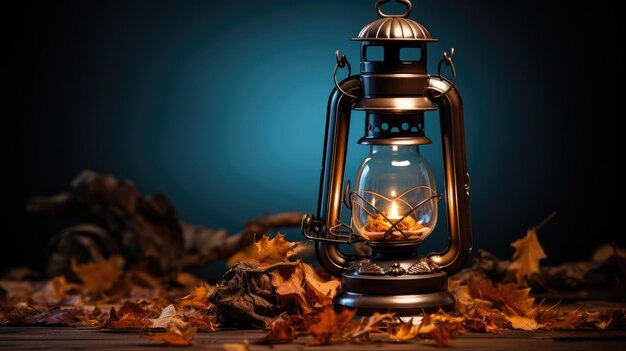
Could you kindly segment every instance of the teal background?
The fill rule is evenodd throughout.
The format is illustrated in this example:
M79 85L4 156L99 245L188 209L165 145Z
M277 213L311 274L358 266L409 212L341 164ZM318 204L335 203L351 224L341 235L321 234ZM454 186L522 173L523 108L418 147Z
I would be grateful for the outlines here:
M334 50L341 49L358 73L359 45L351 40L363 26L377 18L373 0L311 1L276 0L268 1L158 1L69 1L20 3L8 23L9 111L3 122L7 135L4 149L9 163L7 197L10 207L3 225L2 265L25 264L40 265L45 242L55 231L42 220L27 215L22 207L29 196L65 191L73 177L85 168L133 180L143 193L162 192L176 205L180 217L188 222L238 231L246 220L265 212L316 211L326 106L333 84ZM442 52L454 46L459 88L464 99L469 166L472 177L472 205L476 248L484 248L506 258L514 251L508 244L553 211L558 211L557 219L541 230L540 237L552 262L586 258L594 246L611 241L624 242L615 230L619 213L602 201L622 179L610 165L601 163L596 155L618 158L607 117L620 114L618 90L604 88L623 78L623 67L612 60L611 47L618 42L618 12L611 2L534 2L484 0L415 1L411 17L426 26L439 41L428 47L429 72L434 73ZM421 149L441 180L442 169L436 113L427 116L426 129L434 144ZM352 178L367 148L354 143L362 134L363 116L354 114L347 174ZM444 246L445 228L443 217L428 246L434 249ZM288 232L292 241L301 238L297 230ZM388 4L389 12L403 9L395 4Z

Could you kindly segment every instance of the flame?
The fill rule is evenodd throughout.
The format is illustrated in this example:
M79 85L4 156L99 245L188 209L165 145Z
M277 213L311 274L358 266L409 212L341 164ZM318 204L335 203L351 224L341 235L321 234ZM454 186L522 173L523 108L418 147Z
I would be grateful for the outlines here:
M399 215L397 206L395 198L392 202L388 215L388 218L391 219L398 219L402 217L402 216ZM396 196L396 191L394 190L391 191L391 195L394 199Z
M393 200L391 206L389 213L388 218L393 219L398 219L402 217L398 213L397 205L395 200Z

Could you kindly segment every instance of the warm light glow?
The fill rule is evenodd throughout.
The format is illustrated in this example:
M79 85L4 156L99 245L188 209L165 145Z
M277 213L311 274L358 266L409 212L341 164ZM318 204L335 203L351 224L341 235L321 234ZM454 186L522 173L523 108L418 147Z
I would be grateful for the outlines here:
M410 161L406 160L402 161L392 161L392 166L399 167L404 167L409 166L411 165Z
M403 216L399 216L397 207L396 202L397 201L393 200L392 203L389 213L388 218L391 219L399 219Z
M395 199L392 202L389 212L388 217L390 219L400 219L402 216L399 215L397 206L396 201ZM396 196L396 194L395 190L393 190L391 191L391 195L394 199Z

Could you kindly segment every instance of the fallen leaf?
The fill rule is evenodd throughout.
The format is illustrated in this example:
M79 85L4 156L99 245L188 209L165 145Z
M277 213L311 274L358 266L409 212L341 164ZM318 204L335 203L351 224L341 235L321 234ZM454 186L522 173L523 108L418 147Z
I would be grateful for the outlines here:
M534 274L539 272L539 260L547 258L547 256L538 240L535 227L528 230L528 231L525 237L516 241L511 244L516 250L513 256L513 259L507 270L511 271L515 271L515 279L518 285L523 286L527 286L527 279Z
M310 314L298 314L292 315L282 314L271 322L268 324L269 331L267 335L263 338L262 342L270 344L283 343L289 342L300 335L308 335L307 326L313 323L308 323L309 320L312 320L317 313L312 313Z
M278 343L284 343L292 341L296 336L294 329L290 324L288 318L279 317L273 321L268 325L269 331L263 339L263 342L271 344Z
M518 329L530 331L536 330L539 328L539 324L535 318L534 314L519 314L514 310L507 306L504 306L504 314L506 318L511 324L514 329Z
M247 340L243 340L245 341L241 343L229 343L223 344L224 350L227 351L249 351L250 349L249 343Z
M314 338L308 345L329 345L341 339L342 335L346 334L346 330L350 325L351 320L356 315L356 311L348 309L343 309L340 313L336 313L331 305L326 305L316 316L315 321L307 328L307 332Z
M251 260L256 262L263 266L269 265L286 261L292 256L295 255L293 249L296 244L287 241L282 234L278 233L270 240L268 235L263 235L260 240L254 243L245 249L234 255L228 260L228 265L232 266L237 263L242 261Z
M192 293L178 300L177 307L183 307L190 306L196 308L203 309L207 309L212 304L208 301L208 297L213 290L213 287L204 282L197 282L195 287Z
M146 311L138 304L127 301L120 308L118 312L112 306L108 318L100 328L121 329L126 329L133 330L144 329L152 325L152 323L149 319L150 313Z
M23 323L27 324L31 324L53 326L75 326L78 321L77 316L80 312L79 310L75 309L66 309L55 308L27 317L23 319Z
M28 301L28 300L33 293L34 289L31 282L25 281L0 280L0 288L5 291L5 297L11 304L15 304Z
M120 279L122 273L122 269L124 265L124 259L119 256L113 256L105 260L83 264L77 264L73 258L71 264L72 270L85 284L88 291L93 292L102 292L111 289Z
M192 340L196 333L197 328L189 323L185 322L179 317L174 317L167 326L165 333L149 333L142 335L143 338L154 341L160 341L169 345L182 346L188 346L192 344Z
M463 327L463 317L455 317L448 314L441 310L432 314L426 314L423 319L418 329L419 336L423 338L435 340L437 347L444 347L448 345L453 337L460 333Z
M353 327L349 329L347 333L344 333L344 337L351 339L352 341L363 342L369 340L369 334L372 333L380 332L380 328L383 323L386 324L391 321L395 317L395 313L382 313L374 312L373 316L367 317L362 317Z
M510 327L510 323L500 311L491 308L480 306L476 306L473 315L464 321L464 325L468 330L476 332L499 333L503 330Z
M281 267L270 272L271 278L271 282L275 289L276 301L277 305L282 308L289 306L302 313L309 313L315 310L307 297L307 293L304 287L304 278L303 263L298 264L293 266Z
M57 276L47 281L44 286L33 293L31 299L35 303L40 304L55 305L59 305L66 297L66 291L73 289L78 289L79 287L77 284L69 283L66 281L65 277L61 276Z
M531 288L526 288L520 289L514 283L493 285L491 281L484 279L478 279L470 275L468 282L468 291L470 296L475 299L490 301L495 309L502 311L505 305L520 315L526 315L532 311L535 299L529 295Z
M331 304L333 303L333 299L339 289L341 284L340 280L334 277L326 278L319 276L314 268L310 264L303 263L305 289L309 297L315 301L321 306Z
M188 322L202 330L207 331L218 331L219 324L215 320L215 316L208 315L204 311L196 310L191 310L193 311L183 313Z
M164 328L171 322L172 318L177 317L177 312L175 306L171 304L164 308L158 318L148 320L151 322L150 328Z
M419 325L414 325L412 317L407 322L403 322L396 328L390 328L389 335L390 339L400 341L407 341L416 338L418 334L419 329Z

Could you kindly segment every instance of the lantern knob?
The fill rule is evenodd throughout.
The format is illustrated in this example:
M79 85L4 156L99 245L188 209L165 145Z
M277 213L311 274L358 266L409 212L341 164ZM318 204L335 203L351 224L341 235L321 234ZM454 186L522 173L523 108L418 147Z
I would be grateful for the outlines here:
M396 1L405 5L406 5L407 9L405 12L399 15L389 15L382 12L381 7L382 5L391 1L392 0L379 0L376 5L376 10L379 16L383 18L398 18L396 17L407 18L410 14L412 9L412 5L410 1L408 0L396 0Z
M432 38L427 29L422 25L408 18L412 9L412 3L408 0L395 0L407 6L407 10L403 13L398 15L392 15L384 13L381 8L382 5L392 0L379 0L376 4L376 10L380 18L369 24L362 29L357 37L351 39L357 41L411 41L430 42L437 41L437 39Z

